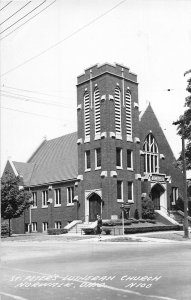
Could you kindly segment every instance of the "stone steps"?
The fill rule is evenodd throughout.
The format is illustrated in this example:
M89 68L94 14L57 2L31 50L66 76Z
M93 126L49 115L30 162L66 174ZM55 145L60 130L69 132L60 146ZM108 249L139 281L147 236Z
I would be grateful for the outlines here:
M83 234L82 228L86 228L90 226L91 225L93 224L90 222L89 223L85 223L75 224L77 225L73 227L69 232L70 233L74 233L74 234L78 233L82 233Z
M183 224L184 220L184 217L182 216L177 212L170 212L170 217L180 224Z

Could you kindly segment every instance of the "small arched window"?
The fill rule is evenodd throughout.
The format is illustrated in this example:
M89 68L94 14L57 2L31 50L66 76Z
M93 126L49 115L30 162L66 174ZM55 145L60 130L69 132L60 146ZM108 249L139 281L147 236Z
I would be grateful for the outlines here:
M121 93L119 88L117 86L115 89L115 128L116 134L121 135Z
M95 88L94 93L94 121L95 131L95 135L99 135L101 130L100 113L100 93L98 88Z
M125 99L126 115L126 131L127 137L132 138L132 117L131 100L131 93L129 89L128 88L125 95Z
M87 92L85 92L84 97L84 127L85 135L85 139L89 139L90 137L90 108L89 93Z
M159 159L158 146L156 141L153 135L151 133L149 134L148 134L146 138L143 146L143 150L145 154L144 159L144 172L149 173L158 173L159 171Z

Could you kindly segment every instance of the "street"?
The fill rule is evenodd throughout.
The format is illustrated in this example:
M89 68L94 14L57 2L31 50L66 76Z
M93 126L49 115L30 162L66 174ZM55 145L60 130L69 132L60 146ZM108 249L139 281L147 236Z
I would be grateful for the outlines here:
M1 299L26 299L30 300L37 299L47 300L56 299L68 300L97 299L109 300L124 299L132 300L151 299L167 299L186 300L190 299L191 289L191 243L184 242L164 243L132 242L120 243L88 240L72 241L53 240L51 241L34 242L28 241L2 241L2 248L1 279Z

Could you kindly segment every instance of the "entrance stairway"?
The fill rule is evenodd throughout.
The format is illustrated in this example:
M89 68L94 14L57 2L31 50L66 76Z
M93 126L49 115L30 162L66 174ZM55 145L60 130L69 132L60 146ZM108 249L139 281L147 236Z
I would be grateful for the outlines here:
M172 224L181 226L182 228L184 221L184 213L182 211L178 210L168 211L168 213L166 213L160 210L156 210L155 212L156 216L156 220L165 224L166 225ZM191 217L188 217L188 223L190 227L191 225Z
M177 222L174 218L171 217L169 212L165 212L161 210L155 210L155 215L156 221L157 221L165 225L178 225L182 226L181 224Z
M67 229L70 234L84 234L83 230L82 230L83 228L94 229L97 227L97 221L93 222L88 222L90 223L84 222L83 222L80 220L75 220L73 221L69 224L66 226L65 225L65 229Z
M184 220L184 214L183 216L177 211L170 211L169 214L170 217L178 223L181 224L183 224Z

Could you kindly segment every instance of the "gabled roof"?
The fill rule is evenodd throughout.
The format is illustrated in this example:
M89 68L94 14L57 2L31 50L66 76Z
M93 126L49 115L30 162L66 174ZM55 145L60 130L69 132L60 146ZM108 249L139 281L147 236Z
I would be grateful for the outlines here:
M62 181L72 180L77 178L78 172L78 165L77 142L77 133L76 132L50 140L43 141L30 158L27 163L12 161L12 167L13 171L19 173L15 175L23 176L23 182L25 186L33 186L38 185L49 184Z
M30 186L57 182L75 179L77 178L78 166L77 143L77 134L75 131L74 133L68 134L45 142L41 144L41 145L28 161L29 164L35 164L31 178L30 182Z
M35 164L33 163L27 163L12 161L14 162L12 162L18 174L18 175L23 177L23 182L25 186L28 186L30 183L31 178Z
M168 161L170 164L171 159L175 160L175 157L170 146L164 133L150 103L149 103L146 108L140 115L140 124L139 122L140 128L139 126L140 132L140 139L142 143L143 143L147 135L148 134L152 132L157 142L158 146L160 146L160 153L162 153L169 157Z

